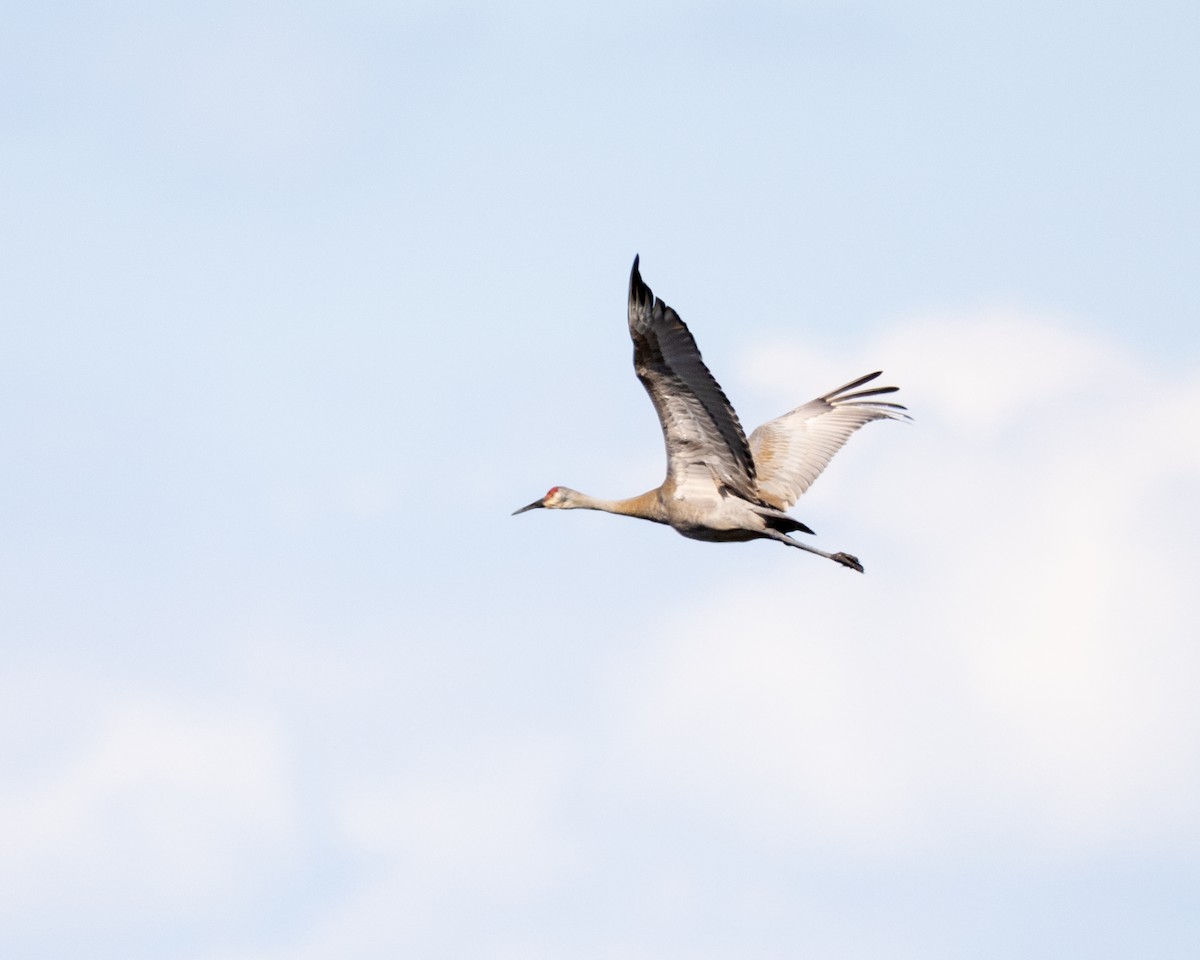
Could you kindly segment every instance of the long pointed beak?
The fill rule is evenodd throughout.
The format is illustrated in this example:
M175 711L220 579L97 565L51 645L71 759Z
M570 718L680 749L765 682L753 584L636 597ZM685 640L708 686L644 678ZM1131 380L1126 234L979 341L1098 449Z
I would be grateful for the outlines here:
M513 512L513 516L517 515L536 508L540 508L544 507L544 503L542 499L539 499Z

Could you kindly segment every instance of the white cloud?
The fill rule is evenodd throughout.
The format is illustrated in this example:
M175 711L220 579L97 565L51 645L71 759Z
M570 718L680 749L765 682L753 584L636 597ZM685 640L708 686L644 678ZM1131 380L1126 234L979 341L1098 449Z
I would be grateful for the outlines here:
M864 354L884 361L917 419L912 430L883 444L882 427L870 426L851 442L855 466L816 486L823 511L833 503L844 532L832 546L861 553L868 571L864 579L808 564L784 564L764 582L734 584L702 606L653 625L649 650L623 666L613 696L624 717L621 733L645 769L662 774L658 789L689 796L718 821L788 841L872 852L970 843L1057 854L1084 846L1144 843L1168 846L1200 827L1200 707L1184 678L1200 671L1193 633L1200 606L1188 580L1200 526L1192 492L1200 486L1200 456L1188 437L1200 387L1200 375L1174 384L1106 344L1047 319L997 313L911 320ZM866 365L814 356L781 343L755 352L750 366L761 379L837 384Z
M920 315L897 322L890 335L848 356L828 356L798 341L755 344L740 367L741 376L758 387L775 391L784 407L794 406L863 373L883 367L886 381L904 386L901 401L920 406L922 423L947 421L974 434L986 434L1025 415L1036 417L1038 409L1106 382L1127 382L1141 375L1133 361L1110 344L1075 329L1063 319L992 308L969 316L948 314Z
M508 737L455 746L441 744L397 774L363 770L356 782L339 783L334 792L338 832L349 855L368 866L355 893L315 919L295 942L262 956L327 960L348 956L389 956L452 949L451 944L468 943L473 956L511 956L504 942L483 944L462 918L545 895L577 855L562 817L567 761L560 742L553 739ZM243 953L217 952L213 958L245 957Z
M89 905L98 917L135 908L168 917L205 915L217 905L230 905L256 880L256 864L265 853L279 854L291 839L295 826L282 740L272 725L256 717L151 700L115 699L93 690L85 711L94 711L91 722L75 726L51 757L42 756L37 769L0 786L0 888L10 924L18 917L28 922L31 906L66 901ZM29 712L25 722L37 723L37 712Z
M424 763L388 783L369 781L347 791L343 803L342 824L348 841L366 854L395 857L405 864L404 869L431 883L497 881L510 890L541 884L568 856L553 828L565 773L560 747L538 741L479 744Z

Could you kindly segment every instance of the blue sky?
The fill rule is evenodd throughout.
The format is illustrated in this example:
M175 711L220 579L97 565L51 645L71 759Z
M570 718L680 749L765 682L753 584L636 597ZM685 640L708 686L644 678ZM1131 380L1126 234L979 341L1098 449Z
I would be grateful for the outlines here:
M1200 939L1200 656L1195 649L1200 407L1197 11L1192 4L885 3L512 5L44 3L12 14L0 44L2 141L0 428L9 463L0 480L0 758L0 947L5 955L270 960L344 957L619 958L1190 957ZM634 253L649 284L684 316L748 428L859 374L883 367L917 421L865 428L794 510L829 548L861 556L867 576L766 544L700 545L656 526L589 514L508 514L560 482L603 496L633 495L661 481L663 448L654 415L630 368L623 299Z

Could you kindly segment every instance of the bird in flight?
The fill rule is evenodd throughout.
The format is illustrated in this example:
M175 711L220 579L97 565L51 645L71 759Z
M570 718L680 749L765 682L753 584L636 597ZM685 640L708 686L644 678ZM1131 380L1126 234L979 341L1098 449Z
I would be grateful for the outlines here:
M813 534L811 529L785 512L805 493L848 438L865 423L880 419L910 420L903 406L876 399L899 389L895 387L867 387L881 372L865 375L762 425L746 437L732 405L704 363L693 336L676 312L653 294L639 273L639 258L635 256L629 284L628 323L634 346L634 367L658 414L666 443L667 475L661 486L623 501L599 499L563 486L552 487L545 496L514 512L513 516L536 508L597 510L668 524L685 537L709 541L742 541L770 539L814 553L862 573L858 558L843 552L829 553L789 536L794 533Z

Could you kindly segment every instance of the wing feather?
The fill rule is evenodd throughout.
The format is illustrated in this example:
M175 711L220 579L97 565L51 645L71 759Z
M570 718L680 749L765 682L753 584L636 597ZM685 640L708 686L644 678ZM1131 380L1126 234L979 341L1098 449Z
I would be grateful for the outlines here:
M734 409L702 359L695 340L677 313L654 295L639 274L639 258L635 257L630 277L628 319L634 350L634 367L657 412L663 430L668 460L668 478L682 483L695 466L707 466L716 480L750 499L755 499L755 464L750 447Z
M853 433L865 424L878 419L910 420L902 405L871 398L895 392L897 387L874 387L863 390L856 389L880 376L879 371L851 382L758 427L750 436L749 443L757 469L758 494L764 501L781 510L789 509L813 483Z

